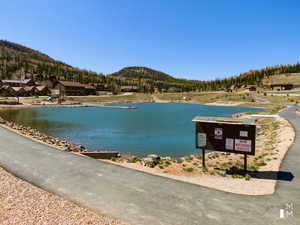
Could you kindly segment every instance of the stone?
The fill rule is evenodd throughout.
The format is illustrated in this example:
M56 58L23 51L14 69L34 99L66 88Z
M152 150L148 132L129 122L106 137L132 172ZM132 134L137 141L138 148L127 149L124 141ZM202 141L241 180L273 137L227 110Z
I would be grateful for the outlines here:
M1 116L0 119L0 124L4 124L6 122Z
M155 159L160 158L158 155L154 154L151 154L147 155L147 158L150 158Z

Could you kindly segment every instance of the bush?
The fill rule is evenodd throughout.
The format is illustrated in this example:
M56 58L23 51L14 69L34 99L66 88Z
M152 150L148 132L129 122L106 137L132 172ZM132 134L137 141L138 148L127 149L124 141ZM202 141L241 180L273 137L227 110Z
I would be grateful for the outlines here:
M179 164L183 163L183 160L182 159L178 159L175 161Z
M153 168L157 165L153 162L149 161L150 162L146 162L145 165L146 166L152 168Z
M251 178L252 177L248 174L245 175L245 180L249 181Z
M183 168L184 171L189 172L193 172L194 170L194 168Z
M127 162L130 163L136 163L141 161L142 160L136 157L133 158L128 160Z
M116 157L112 157L111 159L112 161L117 162L118 160L118 158Z

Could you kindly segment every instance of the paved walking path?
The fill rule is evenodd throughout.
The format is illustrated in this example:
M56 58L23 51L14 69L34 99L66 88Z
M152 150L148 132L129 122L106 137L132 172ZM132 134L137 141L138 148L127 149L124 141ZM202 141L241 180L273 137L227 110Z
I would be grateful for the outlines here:
M282 224L293 225L300 224L300 136L300 118L295 113L296 107L292 107L282 113L283 117L291 121L296 129L296 138L295 143L286 155L281 171L291 172L296 177L291 181L279 181L275 195L266 196L246 196L227 193L144 173L83 157L57 150L35 142L4 129L0 127L0 165L17 176L22 178L42 188L60 195L89 207L99 210L135 225L154 225L158 224L173 225L243 225L255 225ZM285 207L285 203L293 203L295 208L293 216L283 220L279 218L280 209Z

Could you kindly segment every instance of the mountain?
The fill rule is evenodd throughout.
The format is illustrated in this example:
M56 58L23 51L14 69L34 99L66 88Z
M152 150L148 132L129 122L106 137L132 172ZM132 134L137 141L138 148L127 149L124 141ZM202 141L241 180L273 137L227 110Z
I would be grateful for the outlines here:
M157 81L168 81L172 82L176 81L176 79L170 75L167 74L160 71L155 70L145 67L140 67L134 66L136 67L126 67L117 72L114 73L109 76L128 78L145 79L147 79Z
M103 75L93 72L76 68L54 59L45 54L27 47L14 43L8 41L0 40L0 79L11 79L32 78L38 80L46 80L53 76L59 79L71 81L77 81L82 83L99 82L103 79Z

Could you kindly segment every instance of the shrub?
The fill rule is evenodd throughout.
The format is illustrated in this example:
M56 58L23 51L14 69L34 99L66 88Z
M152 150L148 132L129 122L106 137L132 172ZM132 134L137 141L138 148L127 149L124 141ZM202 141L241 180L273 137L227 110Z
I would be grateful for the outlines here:
M245 180L249 181L251 178L252 177L248 174L245 175Z
M184 171L189 172L193 172L194 170L194 168L183 168Z
M116 157L112 157L111 159L112 161L117 162L118 160L118 158Z
M182 159L178 159L175 161L179 164L183 163L183 160Z
M153 162L149 161L150 162L146 162L145 165L146 166L152 168L153 168L157 165Z
M127 162L130 163L136 163L141 161L142 160L136 157L133 158L128 160Z

